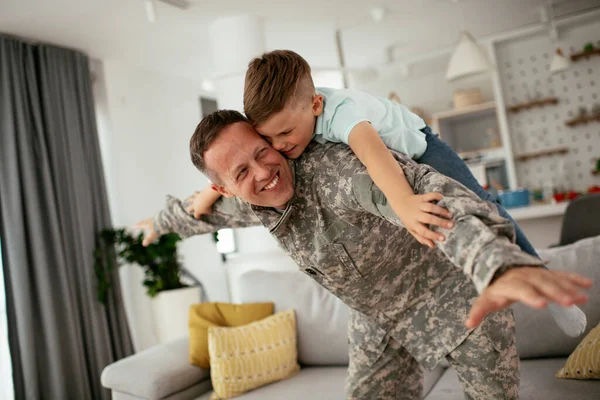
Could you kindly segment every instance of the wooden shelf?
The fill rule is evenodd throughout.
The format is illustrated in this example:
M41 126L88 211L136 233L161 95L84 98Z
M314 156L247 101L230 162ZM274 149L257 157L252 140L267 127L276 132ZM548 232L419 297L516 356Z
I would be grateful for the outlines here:
M600 56L600 49L595 49L588 51L584 51L577 53L573 54L570 56L572 61L576 62L583 58L588 59L589 57L596 56Z
M524 110L536 107L542 107L546 105L554 105L558 103L558 98L554 97L552 98L548 98L537 100L531 101L526 103L522 103L510 106L507 107L510 112L516 113L520 111L520 110Z
M565 154L569 152L569 147L561 147L552 149L538 151L536 152L524 153L515 157L520 161L526 161L532 159L549 156Z
M590 172L594 175L600 175L600 170L593 170Z
M433 115L433 118L439 121L447 121L469 119L475 117L479 117L487 115L495 115L496 106L496 102L488 102L484 103L475 105L457 109L445 111L440 112Z
M571 120L565 121L565 125L572 127L583 124L587 124L589 122L594 122L592 121L600 122L600 114L596 114L598 115L585 116L579 117Z

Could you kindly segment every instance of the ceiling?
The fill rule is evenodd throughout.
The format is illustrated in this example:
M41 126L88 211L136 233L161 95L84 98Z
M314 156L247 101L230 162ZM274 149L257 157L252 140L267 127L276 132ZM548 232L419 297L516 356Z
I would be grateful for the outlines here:
M477 37L509 30L539 21L541 0L462 0L458 2L447 0L191 0L191 7L185 11L160 3L156 5L157 19L153 24L147 22L142 0L0 0L0 32L12 34L82 50L94 58L123 60L149 69L158 70L198 80L212 75L212 68L209 58L208 27L214 19L225 16L248 14L263 16L266 22L292 22L298 24L331 26L332 37L334 27L342 28L344 48L350 67L379 63L387 47L394 44L406 55L447 47L456 40L460 26L467 27ZM370 19L369 9L383 5L390 11L386 19L377 25ZM599 4L600 0L569 0L570 4ZM554 0L563 3L567 0Z

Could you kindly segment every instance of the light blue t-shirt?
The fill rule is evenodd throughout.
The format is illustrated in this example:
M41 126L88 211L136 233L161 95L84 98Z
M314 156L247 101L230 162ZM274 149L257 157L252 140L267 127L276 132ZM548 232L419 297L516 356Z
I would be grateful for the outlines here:
M314 140L321 142L325 141L348 144L348 138L351 131L358 123L365 121L370 122L388 148L398 151L414 159L421 157L427 148L425 134L420 130L427 126L422 118L413 113L409 109L402 105L384 98L372 96L362 92L346 89L317 88L316 92L324 98L323 112L317 119Z

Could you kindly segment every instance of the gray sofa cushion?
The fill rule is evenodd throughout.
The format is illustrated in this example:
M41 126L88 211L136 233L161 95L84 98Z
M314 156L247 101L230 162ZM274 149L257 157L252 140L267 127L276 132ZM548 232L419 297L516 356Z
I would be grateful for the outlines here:
M190 390L194 391L199 382L209 379L209 371L189 364L189 351L188 338L183 338L160 346L156 346L111 364L104 369L101 376L102 385L122 394L150 400L167 398L181 391Z
M242 400L304 400L308 399L315 400L341 400L345 399L345 394L344 389L347 372L347 367L308 367L303 369L297 374L292 377L254 390L236 398ZM424 380L424 392L425 396L429 392L444 373L444 368L439 367L431 371L425 373ZM209 400L211 394L208 393L195 400Z
M237 397L236 400L304 400L308 399L315 400L345 400L344 386L347 369L346 367L308 367L301 369L299 373L287 379L264 386ZM196 400L209 400L210 393L206 394Z
M278 272L255 270L244 273L239 277L236 284L241 303L271 301L275 303L275 312L285 311L292 308L296 310L296 315L298 334L298 361L304 365L348 365L348 342L347 335L349 310L347 306L321 286L304 274L298 271L286 271Z
M565 270L578 273L593 279L595 283L588 293L588 303L580 307L588 318L587 328L584 334L578 338L568 337L555 323L548 310L534 310L522 304L515 304L513 307L515 314L517 333L516 337L519 354L522 359L545 357L562 357L567 356L572 352L583 337L600 322L600 270L600 236L585 239L568 246L540 250L539 254L542 259L549 262L548 268L558 270Z
M549 359L527 360L521 362L521 375L520 398L530 400L590 400L600 398L600 381L582 381L558 379L553 376L564 364L567 358L553 358ZM425 400L464 400L463 392L456 373L453 369L448 369Z

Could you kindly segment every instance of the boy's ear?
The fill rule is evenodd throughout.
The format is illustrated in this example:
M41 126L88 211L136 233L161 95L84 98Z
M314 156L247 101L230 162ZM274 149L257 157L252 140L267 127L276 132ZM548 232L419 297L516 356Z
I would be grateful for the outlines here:
M313 95L312 106L313 115L316 116L320 116L323 111L323 96L318 94Z
M210 187L212 188L211 189L219 193L223 196L229 198L234 197L234 195L230 192L223 186L218 185L213 183L211 183Z

